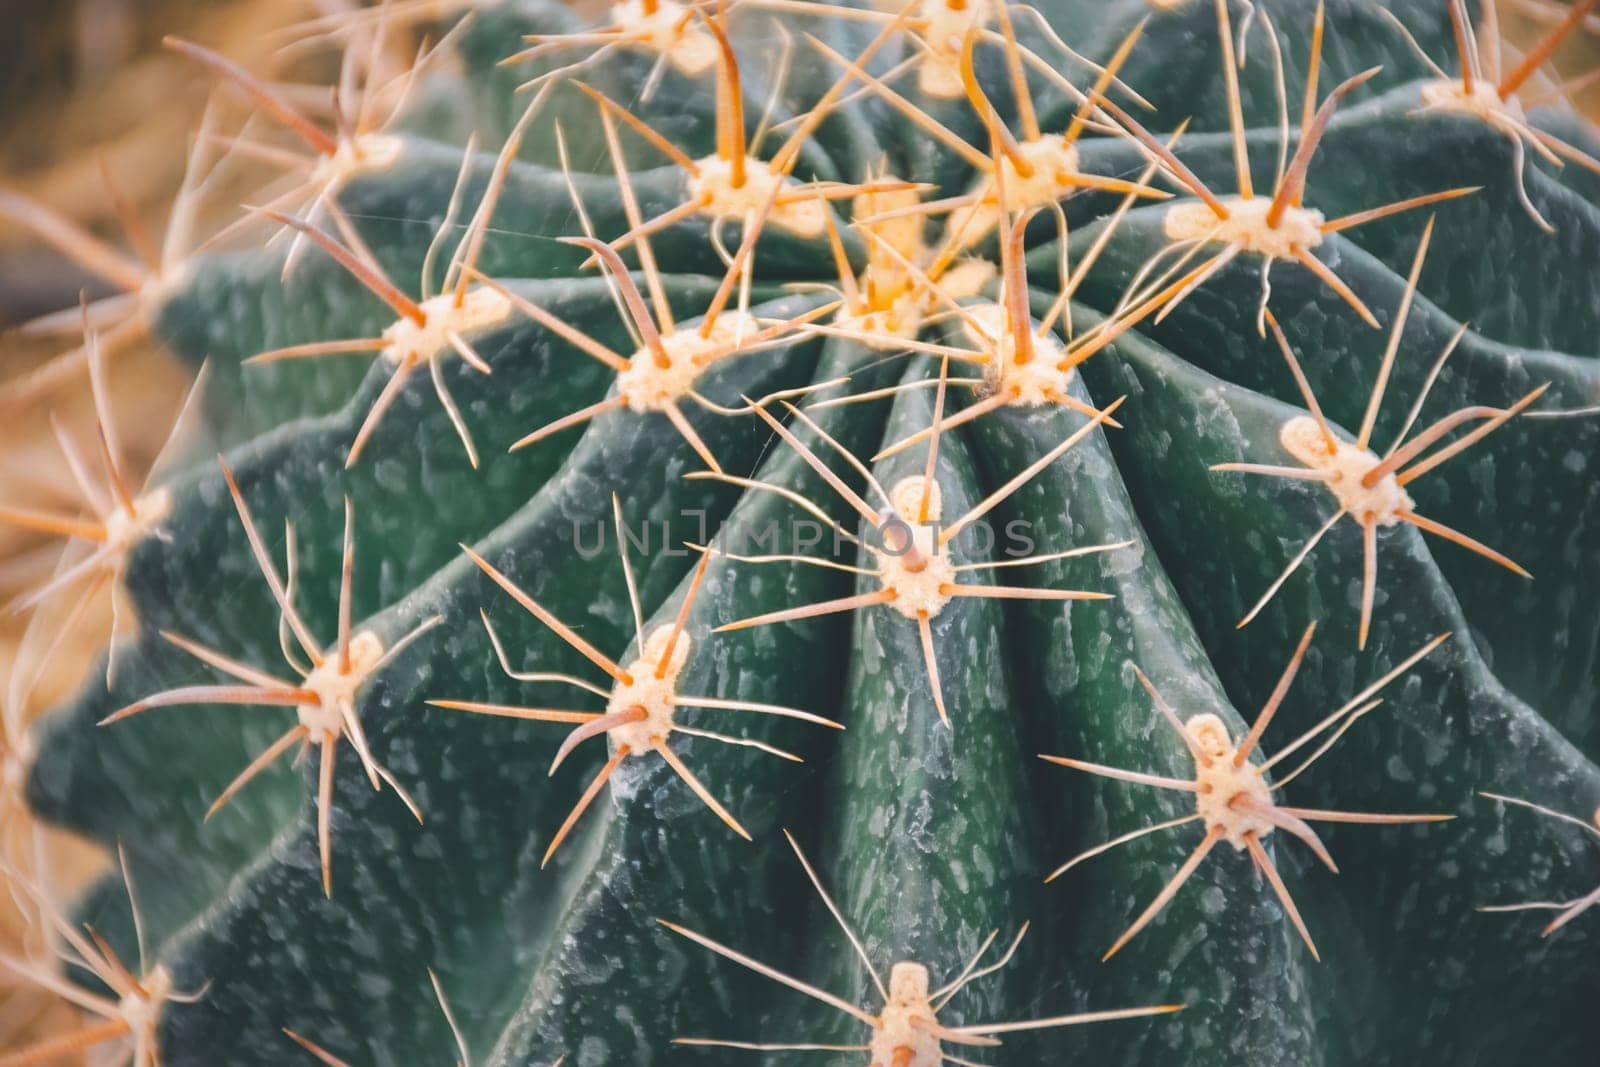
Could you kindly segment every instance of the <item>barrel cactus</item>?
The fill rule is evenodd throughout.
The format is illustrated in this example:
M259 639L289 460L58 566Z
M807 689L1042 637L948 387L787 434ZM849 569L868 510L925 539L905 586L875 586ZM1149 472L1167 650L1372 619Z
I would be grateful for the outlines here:
M625 1L597 13L542 0L392 4L319 22L306 35L346 55L330 121L197 43L171 43L261 113L233 146L289 173L204 252L181 233L152 268L9 199L3 205L131 293L86 313L96 389L106 331L146 329L206 379L194 402L223 456L183 448L138 490L109 428L82 443L80 512L0 514L73 539L44 600L109 586L137 621L106 670L6 754L34 812L119 854L116 872L70 904L14 854L4 868L59 950L4 965L85 1009L84 1031L0 1057L9 1066L106 1046L140 1064L873 1063L1591 1064L1597 890L1600 609L1600 496L1596 489L1600 136L1567 108L1544 63L1596 4L1578 2L1524 55L1502 47L1492 5L1430 0L826 4L823 0ZM413 71L380 80L376 44L428 21L442 34ZM181 231L218 160L208 129L177 210Z

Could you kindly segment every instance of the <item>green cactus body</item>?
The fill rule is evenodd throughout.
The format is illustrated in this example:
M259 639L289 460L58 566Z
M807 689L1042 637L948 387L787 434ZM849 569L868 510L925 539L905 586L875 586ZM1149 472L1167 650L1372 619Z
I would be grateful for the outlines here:
M834 474L829 480L755 414L682 407L722 478L669 418L616 403L586 423L508 452L534 430L617 396L616 371L518 310L466 338L493 373L440 361L481 462L471 464L424 371L408 380L354 464L345 458L394 368L368 354L247 366L248 357L287 346L381 335L396 315L315 247L287 277L281 250L221 254L192 262L153 315L162 342L214 376L207 411L278 569L294 523L296 608L320 642L338 631L345 498L354 512L353 620L385 646L436 616L442 620L354 693L371 755L416 799L422 823L340 743L331 788L331 897L319 878L317 759L274 765L207 820L215 796L296 718L293 708L166 707L95 725L152 693L219 680L163 631L279 674L280 618L216 465L201 459L167 477L171 517L130 555L125 583L140 623L109 692L99 678L42 726L26 795L46 819L125 852L149 948L187 998L166 1001L156 1031L164 1065L299 1063L285 1028L351 1065L449 1064L460 1055L427 977L433 969L475 1065L786 1063L803 1054L673 1046L674 1038L849 1046L817 1061L862 1064L882 1053L868 1024L673 933L664 919L879 1015L883 998L783 839L790 830L879 975L954 980L994 930L990 963L1030 924L1008 965L965 986L937 1014L942 1031L1147 1005L1184 1005L1181 1014L1003 1034L999 1048L943 1044L956 1063L1592 1063L1596 924L1580 917L1545 941L1527 917L1479 914L1481 905L1578 898L1600 875L1580 832L1475 795L1525 797L1580 818L1600 805L1594 666L1600 653L1600 513L1593 420L1516 418L1406 489L1417 512L1513 557L1537 582L1401 522L1378 529L1371 630L1358 648L1365 550L1359 522L1336 523L1248 627L1236 625L1336 508L1324 483L1210 470L1216 464L1290 465L1282 428L1308 406L1260 312L1264 300L1335 433L1352 440L1383 377L1372 439L1380 456L1427 389L1418 427L1472 404L1505 410L1548 382L1537 409L1580 409L1600 396L1600 310L1591 275L1600 247L1600 189L1593 174L1530 154L1518 179L1513 137L1471 116L1417 111L1433 74L1374 3L1332 0L1326 9L1319 95L1377 65L1331 120L1309 169L1303 204L1329 220L1454 188L1478 192L1318 238L1312 255L1349 293L1299 264L1246 251L1061 375L1062 397L962 418L999 371L951 358L945 374L989 383L931 388L947 346L972 347L967 311L929 303L919 349L802 329L702 371L693 386L720 407L832 383L788 427ZM478 270L623 357L651 348L587 259L560 154L597 237L613 241L635 227L587 81L697 161L718 151L717 62L693 75L670 62L642 100L657 54L622 47L553 81L506 174ZM1304 809L1456 815L1442 825L1318 826L1339 876L1285 831L1262 838L1323 956L1317 963L1248 852L1219 843L1151 924L1106 963L1098 961L1202 841L1199 821L1132 841L1045 881L1053 868L1112 837L1195 814L1195 797L1041 762L1041 753L1191 782L1197 764L1140 684L1135 665L1183 719L1209 713L1239 742L1314 621L1316 637L1251 761L1260 763L1443 633L1451 638L1396 678L1313 768L1270 799ZM497 144L522 116L516 84L584 56L581 49L499 67L527 34L582 33L587 22L546 0L481 4L453 42L459 70L429 75L390 165L348 180L339 202L389 277L412 298L462 170L465 130ZM1040 25L1099 63L1149 17L1118 77L1152 106L1111 95L1161 140L1191 116L1176 155L1220 197L1239 192L1214 5L1052 1L1012 18L1019 43L1083 92L1097 71L1062 54ZM613 524L613 493L636 542L629 557L647 636L678 621L705 544L715 544L683 621L671 750L750 837L741 840L657 753L622 760L545 866L552 837L623 735L582 743L552 772L566 726L440 707L439 700L602 712L616 683L460 552L469 549L616 665L642 656ZM1198 197L1168 174L1123 215L1115 188L1084 188L1027 224L1026 267L1035 322L1077 281L1044 344L1089 346ZM943 517L962 515L1077 432L1082 438L999 500L939 558L956 568L1047 556L1032 566L951 572L1013 597L947 596L921 623L892 602L741 629L731 623L883 590L871 569L874 525L840 498L925 475L930 423L945 416L934 471ZM806 34L852 59L892 20L731 4L747 128L769 125L768 153L844 73ZM972 188L972 165L859 82L795 153L795 182L925 181L924 201ZM1257 4L1238 90L1256 196L1297 145L1314 7L1284 0ZM775 322L818 312L840 273L828 236L768 224L754 247L750 313ZM721 282L744 227L695 213L651 236L679 337L693 331ZM622 125L632 195L646 220L686 202L690 177ZM988 134L973 101L908 75L893 89L988 157ZM1080 174L1134 183L1150 153L1095 122L1076 147ZM1423 53L1453 72L1455 44L1446 2L1388 4ZM998 31L974 46L975 78L1014 134L1025 126ZM107 879L78 908L127 961L136 958L133 919L119 879ZM853 283L886 255L840 196L828 206ZM1080 102L1036 69L1031 100L1043 131L1064 131ZM497 157L479 151L460 182L458 227L485 195ZM1540 109L1531 121L1581 148L1597 137L1573 116ZM800 709L845 727L691 703L693 697ZM1017 275L1001 229L966 250ZM515 678L500 663L487 620L510 670L581 676L590 690ZM880 74L918 48L893 39L867 65ZM1406 282L1431 212L1431 245L1410 305ZM1282 142L1271 32L1289 89ZM1111 599L1029 599L1026 590L1083 591ZM952 304L1006 297L995 281ZM1120 396L1113 426L1084 426ZM780 83L779 30L795 44Z

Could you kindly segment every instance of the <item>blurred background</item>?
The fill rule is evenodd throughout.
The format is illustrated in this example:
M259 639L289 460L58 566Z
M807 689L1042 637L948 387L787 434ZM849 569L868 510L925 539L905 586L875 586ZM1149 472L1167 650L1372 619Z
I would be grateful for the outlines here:
M209 95L210 80L196 65L161 48L164 33L185 35L280 83L327 86L337 73L337 54L330 49L285 55L286 30L306 20L360 7L357 0L0 0L0 158L0 197L17 193L127 248L118 208L158 239L182 177L188 144ZM19 507L61 506L69 476L53 440L52 417L75 440L93 434L93 410L84 374L38 374L40 365L79 343L71 329L44 337L19 327L33 318L109 292L103 284L0 215L0 504ZM189 384L184 370L141 341L118 353L106 368L112 415L132 476L139 477L159 448ZM28 617L0 606L0 686L23 670L38 683L10 712L20 723L63 700L94 669L110 624L109 599L101 597L41 665L16 660ZM37 841L47 860L52 892L64 899L106 862L94 849L33 827L14 795L0 798L0 827L7 836ZM0 524L0 605L5 605L49 574L59 542ZM0 972L0 1051L79 1023L73 1014L9 986ZM1563 9L1551 0L1501 0L1503 33L1512 43L1533 41ZM1600 61L1600 18L1592 18L1555 56L1563 72L1593 70ZM211 197L212 225L230 221L266 176L241 170L236 194ZM0 896L0 952L10 952L26 932L9 900ZM1600 116L1600 84L1590 84L1576 103L1592 117ZM218 98L232 110L222 128L237 128L246 112L233 93ZM393 45L404 62L420 42L403 32ZM0 790L16 788L0 773Z
M120 249L130 247L118 206L159 243L191 142L213 82L196 64L162 48L163 34L182 34L234 59L250 71L288 84L327 85L338 75L338 54L330 48L284 56L287 31L308 19L361 7L356 0L0 0L0 178L0 198L15 193L89 229ZM75 324L43 337L22 325L37 317L113 291L107 286L0 214L0 507L71 509L70 477L52 433L52 419L74 440L94 439L94 411L85 373L38 372L47 362L81 343ZM97 667L111 623L110 597L100 596L73 625L68 638L42 658L39 633L51 633L66 605L56 604L39 619L9 609L14 598L40 586L52 570L61 541L0 524L0 698L23 706L5 708L20 723L64 701ZM190 385L188 371L142 340L106 360L112 421L133 479L141 477L159 449ZM15 773L0 772L0 840L38 851L52 897L65 901L108 863L98 849L32 824L16 793ZM0 967L0 1053L82 1025L79 1015L19 985ZM274 172L243 167L231 185L212 198L197 231L203 235L228 222ZM38 941L8 895L0 893L0 953L24 955ZM237 129L249 111L236 94L221 93L222 129ZM418 40L399 32L393 46L409 60ZM39 1067L96 1062L74 1053ZM19 701L8 682L34 683Z

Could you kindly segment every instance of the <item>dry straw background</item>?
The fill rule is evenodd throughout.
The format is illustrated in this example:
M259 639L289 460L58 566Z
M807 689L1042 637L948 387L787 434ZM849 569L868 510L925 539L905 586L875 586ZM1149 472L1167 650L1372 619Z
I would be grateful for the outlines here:
M0 40L0 186L44 204L116 242L121 240L119 224L102 176L103 165L153 234L160 232L171 194L180 183L187 142L207 98L208 82L196 68L161 48L161 35L178 32L239 60L246 68L288 81L327 84L336 60L330 55L302 57L286 66L278 52L285 29L307 18L361 5L355 0L0 0L0 23L11 31ZM31 317L74 304L83 288L96 296L104 287L15 227L0 220L0 502L21 507L61 504L68 475L49 428L53 416L75 440L94 432L86 377L40 382L35 368L75 343L72 338L37 338L17 328ZM107 378L114 416L128 462L140 475L152 459L187 388L187 372L156 348L140 343L109 361ZM36 715L65 699L93 671L111 621L109 600L93 605L46 665L24 714ZM0 976L0 1052L76 1024L74 1014L25 992L13 992ZM0 606L34 585L54 565L50 541L0 525ZM107 863L97 849L41 827L39 832L54 891L68 897ZM36 665L16 662L27 617L0 607L0 682ZM1528 11L1547 0L1501 0L1503 28L1511 41L1528 40L1541 26ZM1555 59L1562 70L1592 69L1600 52L1600 34L1592 31L1571 41ZM8 896L0 895L0 953L11 949L26 934ZM214 222L229 221L253 189L247 176L234 197L222 196L207 206ZM1578 102L1588 114L1600 118L1600 84ZM27 820L13 805L0 805L5 820ZM242 103L223 98L239 111L229 117L235 128L244 115ZM66 1057L59 1064L82 1064L83 1057Z

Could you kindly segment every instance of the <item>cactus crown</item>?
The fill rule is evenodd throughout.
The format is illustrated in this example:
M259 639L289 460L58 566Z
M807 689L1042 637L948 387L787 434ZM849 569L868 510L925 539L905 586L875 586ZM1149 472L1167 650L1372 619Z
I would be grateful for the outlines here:
M300 43L340 53L328 117L197 43L167 42L260 113L237 137L208 109L163 248L141 261L5 194L0 206L126 294L83 310L84 345L25 386L30 397L88 370L99 432L60 441L81 502L74 511L0 507L0 519L65 539L65 555L23 603L42 612L34 660L105 591L135 616L77 699L23 735L28 665L6 692L4 800L119 850L120 869L65 914L31 848L8 839L4 874L51 935L38 956L0 965L92 1016L81 1030L4 1056L7 1067L116 1042L142 1067L206 1063L736 1064L806 1050L879 1067L1066 1062L1588 1062L1593 888L1600 745L1590 673L1600 642L1595 454L1600 318L1587 274L1600 250L1600 137L1561 106L1546 63L1597 4L1574 3L1521 55L1504 54L1492 3L1377 3L915 0L889 9L803 0L624 0L588 17L551 0L397 0L305 24ZM199 400L224 457L180 456L142 484L120 456L104 374L117 349L143 330L206 374ZM195 218L212 176L245 160L291 174L196 254ZM379 61L400 40L436 31L403 70ZM1546 940L1504 911L1554 910Z

